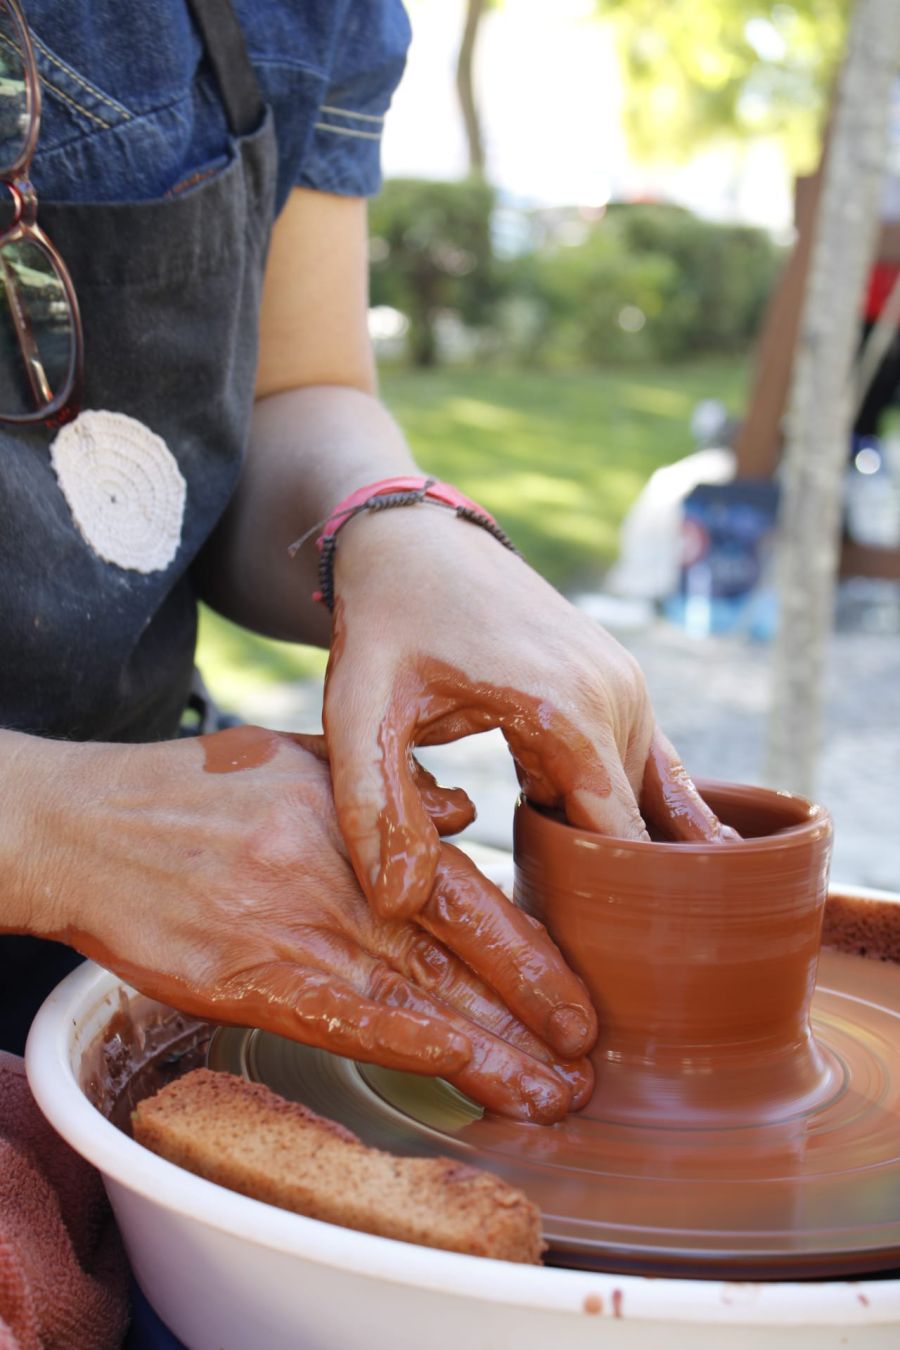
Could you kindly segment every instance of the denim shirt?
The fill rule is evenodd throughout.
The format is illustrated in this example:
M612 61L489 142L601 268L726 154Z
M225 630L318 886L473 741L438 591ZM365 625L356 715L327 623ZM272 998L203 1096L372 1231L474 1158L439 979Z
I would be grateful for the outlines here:
M230 140L224 110L184 0L23 0L42 82L42 124L32 175L39 197L64 201L139 201L186 189L222 167ZM373 195L380 185L380 140L385 114L404 67L410 31L401 0L232 0L263 95L273 111L279 158L276 205L279 210L294 185L353 197Z

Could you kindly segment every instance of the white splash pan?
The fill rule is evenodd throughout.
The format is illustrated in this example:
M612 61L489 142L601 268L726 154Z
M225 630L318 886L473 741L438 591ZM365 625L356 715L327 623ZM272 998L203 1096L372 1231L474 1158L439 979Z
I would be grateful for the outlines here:
M896 1350L900 1343L900 1279L789 1283L732 1283L616 1276L525 1266L443 1252L371 1236L296 1215L247 1198L185 1172L127 1138L92 1106L78 1085L82 1054L131 990L116 977L89 962L68 976L46 1000L31 1029L26 1056L30 1086L44 1114L73 1148L102 1172L139 1284L163 1320L191 1350L442 1350L572 1350L602 1346L606 1350L856 1350Z

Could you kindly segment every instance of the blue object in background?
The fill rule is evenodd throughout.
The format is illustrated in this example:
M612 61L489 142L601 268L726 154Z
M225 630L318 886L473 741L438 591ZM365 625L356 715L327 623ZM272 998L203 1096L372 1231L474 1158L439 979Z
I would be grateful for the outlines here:
M724 484L703 484L692 490L683 503L683 556L679 592L664 603L664 614L694 636L740 632L756 640L767 641L774 635L778 615L772 575L773 538L778 502L778 486L770 480L739 480Z

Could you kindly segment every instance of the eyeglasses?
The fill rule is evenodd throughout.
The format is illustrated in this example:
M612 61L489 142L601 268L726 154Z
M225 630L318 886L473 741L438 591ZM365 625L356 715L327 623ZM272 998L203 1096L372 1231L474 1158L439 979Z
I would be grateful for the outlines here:
M83 336L74 286L61 256L36 223L37 196L28 177L39 134L41 102L39 78L31 39L18 0L0 0L0 179L9 196L0 206L0 422L21 424L44 423L55 426L71 420L78 413L83 359Z

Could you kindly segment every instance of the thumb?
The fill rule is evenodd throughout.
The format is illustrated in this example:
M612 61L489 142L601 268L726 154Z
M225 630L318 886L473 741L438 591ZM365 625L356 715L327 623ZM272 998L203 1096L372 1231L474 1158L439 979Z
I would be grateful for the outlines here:
M407 918L419 912L432 891L440 840L416 787L411 750L417 724L417 699L372 681L370 670L365 681L357 681L344 660L328 672L323 716L337 819L359 882L376 912L383 917Z

